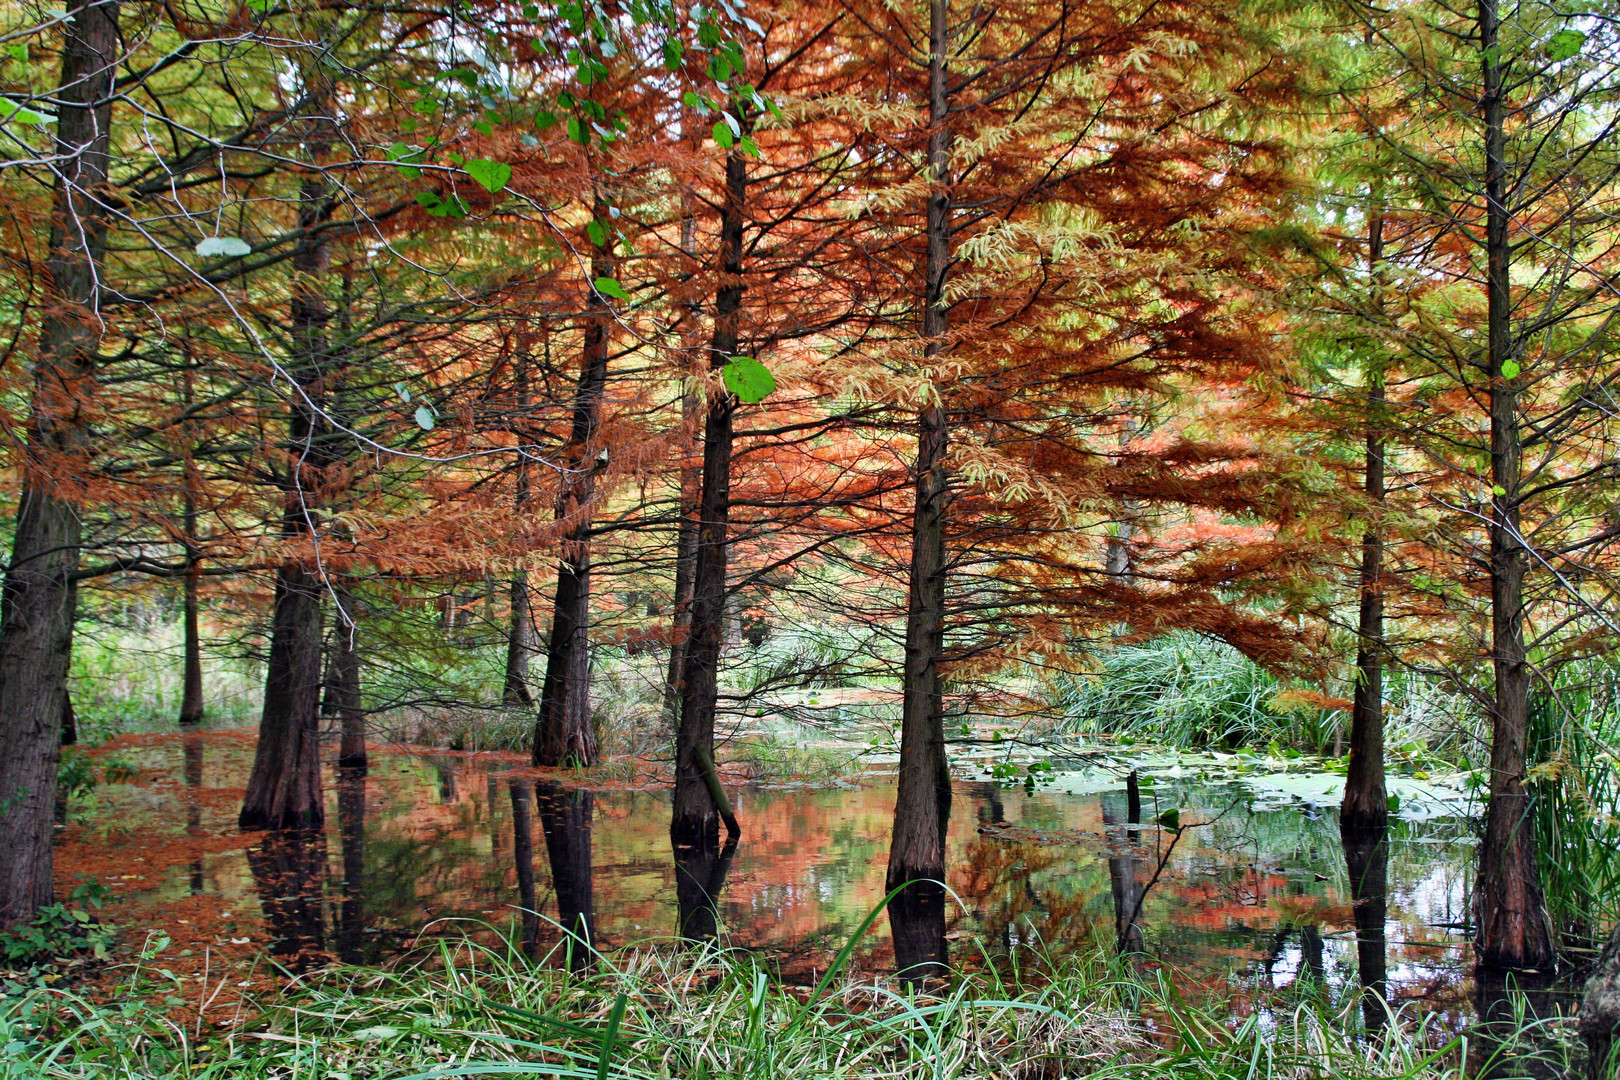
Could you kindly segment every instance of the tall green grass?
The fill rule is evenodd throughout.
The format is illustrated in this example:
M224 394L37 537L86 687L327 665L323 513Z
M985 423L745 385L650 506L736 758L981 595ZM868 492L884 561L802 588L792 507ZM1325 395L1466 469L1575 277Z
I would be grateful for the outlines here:
M1339 1009L1303 997L1244 1016L1182 999L1164 974L1139 978L1100 953L1064 960L1038 978L1009 974L989 956L976 957L978 970L926 991L908 991L884 978L858 978L835 966L813 987L783 985L760 956L715 946L638 948L599 958L594 971L580 976L553 962L530 963L515 944L439 941L433 954L396 969L344 968L306 977L261 1009L243 1011L221 1030L179 1018L173 1002L203 992L147 962L119 998L98 1004L67 992L37 990L0 1004L0 1077L34 1080L380 1080L455 1076L619 1078L623 1080L831 1080L1093 1077L1103 1080L1255 1080L1340 1077L1391 1080L1461 1080L1491 1055L1508 1064L1507 1077L1530 1046L1561 1069L1578 1064L1557 1039L1525 1041L1514 1031L1505 1047L1478 1036L1456 1037L1431 1017L1403 1013L1377 1037L1356 1030L1357 1003Z
M1563 665L1548 682L1533 687L1530 703L1530 787L1538 848L1538 862L1547 910L1568 954L1595 953L1620 915L1620 760L1617 756L1617 740L1620 736L1620 671L1611 660L1595 659Z

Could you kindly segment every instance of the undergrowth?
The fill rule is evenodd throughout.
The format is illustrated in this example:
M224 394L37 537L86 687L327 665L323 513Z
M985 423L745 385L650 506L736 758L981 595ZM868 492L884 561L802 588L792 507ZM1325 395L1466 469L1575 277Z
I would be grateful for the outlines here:
M1530 1075L1530 1068L1574 1069L1565 1022L1525 1022L1493 1040L1477 1029L1462 1038L1444 1029L1433 1014L1402 1013L1377 1037L1357 1029L1360 1008L1300 999L1240 1018L1218 1003L1197 1006L1181 998L1164 972L1139 976L1099 952L1057 961L1038 978L1010 973L985 955L979 970L920 991L845 971L853 939L814 988L785 986L756 954L717 946L632 948L597 960L593 971L573 975L553 955L533 964L512 941L439 940L433 953L389 969L341 967L297 980L277 999L215 1030L175 1016L185 983L155 965L152 948L112 1001L96 1003L70 993L37 988L0 1010L1 1077L33 1080L280 1080L290 1078L568 1077L628 1080L805 1080L902 1078L1027 1080L1087 1076L1101 1080L1325 1078L1463 1080L1494 1059L1496 1077Z

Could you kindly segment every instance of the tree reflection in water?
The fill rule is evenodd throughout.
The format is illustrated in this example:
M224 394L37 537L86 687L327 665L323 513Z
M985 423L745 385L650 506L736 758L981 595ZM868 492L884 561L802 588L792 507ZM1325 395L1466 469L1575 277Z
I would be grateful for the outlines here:
M558 921L569 937L565 944L570 971L588 970L594 960L595 920L592 867L592 826L595 796L588 790L570 789L554 782L540 782L536 788L536 807L545 838L559 913Z
M676 871L676 887L678 910L678 933L684 940L696 942L715 939L718 932L718 900L738 846L736 838L729 834L723 848L719 841L719 830L716 828L696 836L680 836L675 828L670 831Z
M538 960L539 921L537 896L534 876L531 809L533 786L530 781L515 779L509 782L509 793L512 809L514 844L513 849L519 895L519 911L522 929L521 945L524 953L532 960Z
M256 845L248 849L247 860L261 903L270 940L270 953L293 972L302 972L322 962L325 943L322 898L327 851L324 830L320 829L265 830Z
M1386 1001L1387 967L1387 876L1389 849L1387 828L1367 834L1347 827L1342 833L1352 900L1357 946L1358 971L1361 985L1363 1022L1369 1031L1379 1030L1388 1020L1389 1012Z
M888 910L895 955L896 974L908 985L914 986L928 979L943 977L949 973L946 934L946 916L947 893L942 882L927 880L910 883L890 901Z
M342 851L343 875L337 931L337 951L340 958L349 963L361 963L365 929L364 896L364 864L366 808L366 767L360 766L340 767L337 788L339 828Z

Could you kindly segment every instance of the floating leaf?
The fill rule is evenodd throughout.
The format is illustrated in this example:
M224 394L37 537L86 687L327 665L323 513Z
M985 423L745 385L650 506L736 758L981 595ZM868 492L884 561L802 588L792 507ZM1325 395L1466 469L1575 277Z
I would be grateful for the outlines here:
M251 246L240 238L232 237L210 237L202 240L195 247L196 255L203 257L223 256L228 257L241 257L251 253Z
M1587 39L1587 34L1573 29L1565 29L1552 36L1547 46L1548 58L1555 63L1565 61L1577 55L1583 47Z
M432 412L425 404L417 408L414 413L414 419L418 426L424 430L431 431L435 426L435 418Z
M628 301L630 298L628 293L618 281L610 277L597 277L594 282L596 290L603 295L620 300Z
M751 404L761 401L777 388L773 374L762 364L753 358L734 356L722 369L722 380L727 389L743 402Z
M1178 808L1165 811L1159 815L1156 820L1158 825L1164 828L1172 830L1180 830L1180 810Z
M481 159L473 159L466 162L465 170L472 179L492 195L498 193L507 185L512 173L511 166L505 163Z

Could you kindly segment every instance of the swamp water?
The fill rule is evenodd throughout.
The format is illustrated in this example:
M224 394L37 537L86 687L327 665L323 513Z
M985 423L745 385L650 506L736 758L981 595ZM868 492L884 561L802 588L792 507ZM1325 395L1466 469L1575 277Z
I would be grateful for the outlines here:
M140 769L137 783L107 785L76 809L60 861L114 885L118 921L140 925L141 910L211 927L197 940L257 947L295 968L327 955L358 961L379 961L428 935L495 926L550 942L560 937L556 923L586 926L603 949L687 933L766 953L789 978L824 969L881 898L895 781L879 772L811 789L736 787L733 796L745 835L735 849L691 855L678 867L668 837L669 792L659 788L579 789L518 766L516 757L373 751L370 774L362 778L326 770L327 824L323 834L290 838L236 832L235 816L252 758L252 741L238 732L126 737L105 750ZM1252 1001L1295 986L1320 985L1329 996L1384 977L1391 1004L1416 1003L1448 1026L1464 1023L1469 1009L1464 931L1474 846L1465 798L1444 783L1392 781L1402 807L1387 848L1345 856L1334 812L1342 781L1329 773L1261 768L1249 759L1113 753L1052 760L1051 781L1031 790L961 777L955 786L950 828L946 939L953 964L1125 942L1171 972L1182 992ZM857 968L892 970L889 919L880 917L862 940ZM1142 780L1134 825L1125 776L1133 764ZM1154 822L1177 810L1181 835ZM963 776L983 775L985 762L962 761ZM525 930L519 908L540 913Z

